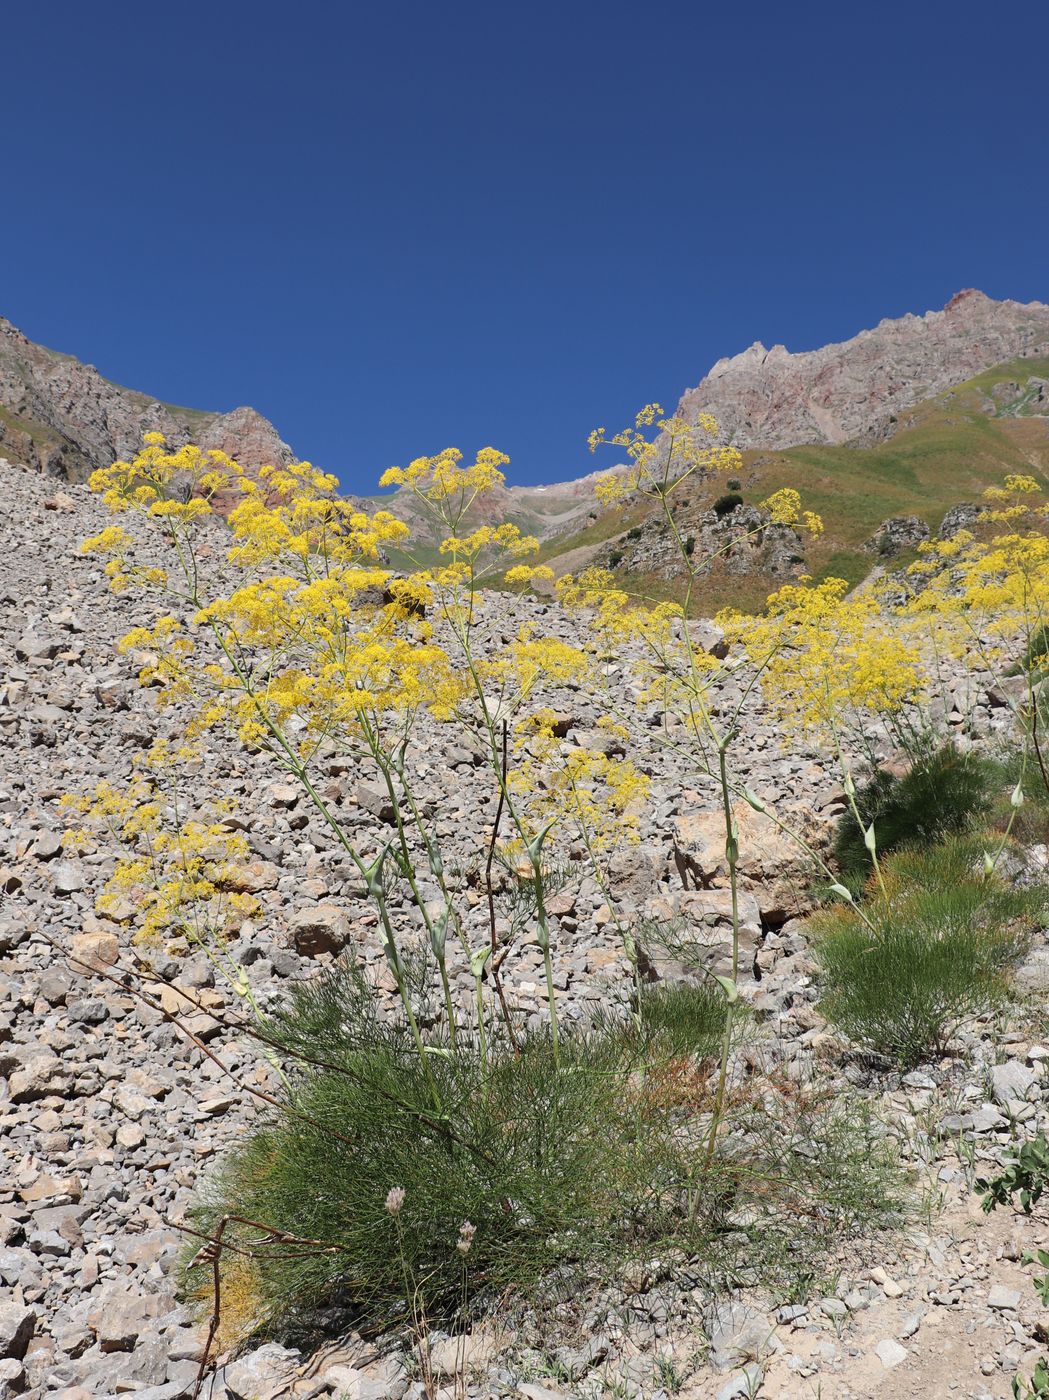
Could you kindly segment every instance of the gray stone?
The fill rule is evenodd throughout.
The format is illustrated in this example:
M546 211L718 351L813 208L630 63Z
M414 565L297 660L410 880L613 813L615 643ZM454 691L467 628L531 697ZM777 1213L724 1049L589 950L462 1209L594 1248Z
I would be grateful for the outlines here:
M751 1362L737 1375L730 1378L717 1393L717 1400L748 1400L758 1394L764 1375L762 1367L756 1362Z
M62 838L57 832L44 832L37 839L32 848L32 853L38 860L47 861L52 859L59 855L62 849Z
M897 1330L897 1336L899 1340L906 1340L915 1335L921 1326L922 1316L922 1312L916 1312L909 1315L902 1321Z
M1020 1306L1021 1294L1019 1290L1009 1288L1003 1285L997 1284L992 1286L988 1294L987 1305L993 1310L1015 1310Z
M906 1361L910 1353L893 1338L885 1338L878 1342L874 1348L875 1353L886 1370L892 1369Z
M275 1343L267 1343L226 1366L223 1377L225 1385L246 1398L290 1380L301 1360L300 1353Z
M192 1379L175 1379L161 1384L148 1386L134 1389L134 1400L187 1400L192 1393L193 1386Z
M14 1358L0 1359L0 1400L15 1400L15 1397L22 1395L26 1387L25 1371L21 1360Z
M1038 1078L1034 1071L1018 1060L1009 1060L992 1067L990 1073L993 1097L996 1103L1003 1106L1014 1100L1023 1102L1037 1083Z
M65 1095L71 1087L72 1077L70 1070L60 1059L49 1051L41 1050L28 1055L18 1070L11 1074L9 1081L11 1103L17 1104L29 1103L52 1094Z
M497 1346L495 1339L482 1333L472 1333L458 1336L449 1336L436 1343L431 1349L429 1358L431 1367L436 1376L451 1377L473 1371L489 1363L496 1354Z
M704 1317L704 1326L710 1345L710 1359L717 1369L725 1370L751 1359L761 1359L768 1351L774 1332L774 1325L764 1313L740 1301L724 1301L713 1304Z
M25 1287L31 1288L40 1286L43 1282L44 1277L42 1268L39 1262L29 1250L13 1247L0 1248L0 1277L5 1285L12 1288L19 1284Z
M314 957L322 953L334 954L340 951L350 939L350 923L345 913L338 906L326 903L299 910L292 914L288 921L289 932L296 951L303 957Z
M34 1309L16 1301L0 1302L0 1357L20 1360L24 1358L37 1321L37 1315Z
M375 817L381 822L388 825L394 824L395 810L387 790L378 784L367 782L358 783L356 794L357 803L361 810Z
M83 872L79 865L68 862L61 862L54 868L53 877L56 892L60 894L66 894L79 892L85 888L85 880Z

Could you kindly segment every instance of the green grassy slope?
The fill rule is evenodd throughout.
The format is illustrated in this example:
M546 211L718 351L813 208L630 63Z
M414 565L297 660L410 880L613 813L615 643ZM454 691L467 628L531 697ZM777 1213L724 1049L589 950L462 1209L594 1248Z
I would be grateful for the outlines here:
M745 500L755 503L781 487L792 486L801 493L805 507L822 515L827 533L806 547L807 568L817 578L836 575L856 584L868 574L876 559L862 548L885 518L918 514L936 531L947 509L962 501L976 499L985 488L1013 470L1031 473L1049 487L1049 415L1032 416L1034 393L1024 388L1029 377L1049 379L1048 357L1023 359L1005 363L910 410L887 441L869 446L806 446L782 450L745 453L742 478ZM560 558L585 546L616 539L640 518L637 508L603 513L583 532L547 541L542 555L557 568ZM729 604L749 608L759 606L774 582L761 577L715 576L702 588L704 612ZM624 583L657 597L674 596L678 581L623 572ZM711 481L705 491L697 491L683 518L703 513L723 489L723 483ZM1020 384L1019 394L1007 393L1001 403L990 396L995 385Z

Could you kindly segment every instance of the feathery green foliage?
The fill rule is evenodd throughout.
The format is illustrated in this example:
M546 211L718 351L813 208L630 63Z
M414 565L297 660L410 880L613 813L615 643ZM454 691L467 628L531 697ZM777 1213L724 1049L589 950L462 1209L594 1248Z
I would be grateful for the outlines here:
M640 1020L646 1032L663 1048L676 1055L691 1054L703 1057L715 1055L728 1010L722 989L709 981L699 982L661 983L645 990L639 1001Z
M998 771L990 760L971 753L963 754L948 742L928 756L920 758L902 778L878 769L857 790L856 803L864 828L874 824L878 852L886 854L907 845L926 846L965 829L990 811L999 782ZM850 809L840 817L833 847L835 861L846 882L857 889L871 870L872 858L855 814Z
M1008 970L1024 952L1045 902L1043 891L1010 889L997 875L983 873L982 845L971 840L955 839L931 850L904 850L882 863L883 888L872 879L862 910L850 904L824 911L810 920L815 953L823 971L822 1013L851 1039L909 1066L944 1048L952 1033L966 1018L993 1010L1008 998Z
M886 1223L900 1211L900 1181L864 1115L769 1081L760 1093L748 1085L729 1105L726 1131L710 1156L705 1148L725 999L699 984L648 991L641 997L640 1027L628 1020L563 1035L556 1059L546 1036L530 1036L515 1053L505 1044L483 1059L464 1037L456 1053L435 1041L428 1046L429 1078L405 1026L377 1018L373 993L351 964L301 988L286 1010L262 1024L262 1033L287 1062L288 1088L282 1104L228 1154L201 1198L193 1224L206 1237L229 1215L224 1242L234 1250L251 1330L283 1333L306 1321L316 1308L337 1301L368 1320L411 1325L413 1308L435 1320L508 1297L538 1298L553 1276L581 1279L613 1274L629 1260L680 1248L711 1281L749 1276L786 1282L801 1257L814 1258L848 1233ZM187 1269L188 1288L206 1298L210 1272L198 1262ZM458 1247L464 1221L475 1227L466 1259ZM398 1187L405 1195L393 1214L386 1197Z

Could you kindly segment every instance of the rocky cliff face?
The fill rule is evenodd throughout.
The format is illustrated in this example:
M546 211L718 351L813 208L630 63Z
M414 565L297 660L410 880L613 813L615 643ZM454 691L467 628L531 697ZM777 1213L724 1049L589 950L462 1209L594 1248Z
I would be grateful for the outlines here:
M295 454L269 421L245 406L223 415L163 404L104 379L95 368L31 342L6 320L0 317L0 454L59 478L73 481L82 480L94 469L135 451L145 431L160 431L177 447L189 441L228 452L249 467L295 461Z
M724 432L740 448L781 448L810 443L840 443L863 437L880 437L891 431L895 415L1003 361L1049 351L1049 304L993 300L977 290L956 293L943 310L885 321L845 342L794 355L779 344L767 350L759 341L738 355L720 360L697 387L684 393L680 406L689 422L705 411L715 415Z

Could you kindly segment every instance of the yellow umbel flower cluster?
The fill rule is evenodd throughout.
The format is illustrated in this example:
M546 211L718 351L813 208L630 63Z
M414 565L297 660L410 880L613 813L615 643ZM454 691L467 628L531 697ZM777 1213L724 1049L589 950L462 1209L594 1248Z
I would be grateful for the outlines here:
M764 616L754 617L727 609L717 619L731 642L739 646L762 677L765 694L780 722L791 729L835 733L861 712L892 715L919 696L927 678L919 644L892 626L876 592L850 593L847 581L832 577L818 583L807 581L785 586L770 596Z
M608 437L605 427L596 429L588 437L591 453L606 445L624 449L631 462L630 467L609 473L598 481L594 491L604 505L613 504L634 492L662 497L696 475L703 477L734 472L742 466L742 457L737 448L716 444L718 426L711 414L700 414L692 424L681 414L666 415L660 404L652 403L641 409L635 419L635 426Z
M606 752L600 743L589 747L555 737L556 714L543 708L524 719L518 729L518 762L513 775L514 788L523 795L533 819L540 825L553 818L569 818L581 837L590 857L599 867L623 844L636 845L640 839L640 818L649 797L651 781L632 760ZM598 723L599 735L626 747L630 742L629 730L606 715Z
M246 839L226 824L231 811L226 803L212 803L206 817L186 815L178 777L198 755L193 746L157 742L147 751L134 778L123 788L101 779L89 795L66 795L61 807L81 824L66 831L65 842L82 850L94 850L104 833L120 851L115 865L96 901L98 912L130 928L135 942L153 945L179 938L195 945L208 946L226 929L258 911L255 897L230 888L235 866L248 856Z
M448 448L434 457L421 457L412 461L407 468L391 467L381 476L379 485L384 488L393 485L409 487L413 492L435 503L455 502L456 512L479 495L505 483L505 476L501 469L509 463L508 457L492 448L481 449L472 465L462 467L463 455L458 449Z
M974 531L962 530L950 539L924 542L908 572L915 582L915 592L901 616L913 626L924 625L942 648L995 669L1003 659L1026 649L1049 621L1049 507L1042 486L1033 477L1011 473L1002 484L984 491L985 507L979 514ZM991 534L987 527L1004 524L1010 527L1005 533Z
M771 524L793 527L801 527L814 536L822 534L824 530L823 522L820 516L808 510L802 510L802 499L799 492L792 488L781 488L762 502L762 507L769 512Z
M205 451L191 444L172 452L167 451L165 437L157 432L144 434L143 448L131 462L119 460L108 467L96 470L89 479L90 489L101 494L104 502L115 513L143 509L155 518L186 524L210 512L211 502L218 493L242 482L244 470L223 452L216 450Z

